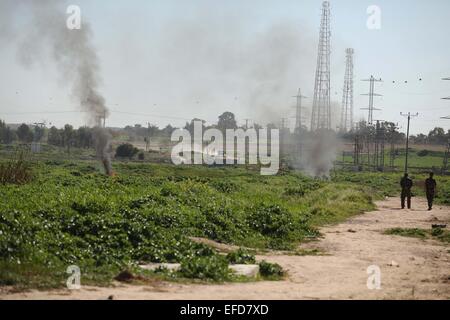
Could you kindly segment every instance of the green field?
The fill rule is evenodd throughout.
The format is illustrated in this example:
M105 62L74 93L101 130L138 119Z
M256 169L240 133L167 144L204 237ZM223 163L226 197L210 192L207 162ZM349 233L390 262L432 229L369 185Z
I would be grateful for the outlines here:
M415 148L411 148L409 152L408 159L408 167L412 168L413 171L423 169L423 170L430 169L441 169L443 165L443 161L445 152L443 151L435 151L419 149ZM405 148L397 150L394 159L394 169L400 171L404 170L405 162ZM347 154L345 155L340 154L337 158L338 162L343 162L347 164L353 164L354 162L353 156ZM384 157L384 164L387 169L390 165L390 151L385 150ZM367 165L368 161L368 157L366 153L361 156L360 164ZM373 167L374 162L373 153L370 156L370 162Z
M134 161L114 162L115 178L101 175L98 164L88 151L74 150L70 160L52 149L30 159L32 181L24 184L0 184L0 285L12 285L19 288L34 287L61 287L67 278L66 269L70 264L81 267L83 283L108 284L121 271L130 270L145 277L160 277L173 280L234 281L240 280L229 273L227 266L230 261L243 259L252 252L241 252L226 256L205 245L194 242L188 237L199 237L236 245L259 251L270 249L295 251L297 243L319 237L318 227L330 223L337 223L351 216L374 208L373 200L398 193L398 174L333 172L330 180L317 180L293 171L284 171L276 176L261 176L257 167L235 167L177 166ZM183 268L175 274L164 271L150 274L139 271L135 265L146 262L180 262ZM450 203L450 185L447 178L438 178L438 183L442 186L437 200L441 203ZM282 273L274 265L263 265L269 279ZM4 148L1 162L7 162L7 156ZM415 176L419 180L425 176Z

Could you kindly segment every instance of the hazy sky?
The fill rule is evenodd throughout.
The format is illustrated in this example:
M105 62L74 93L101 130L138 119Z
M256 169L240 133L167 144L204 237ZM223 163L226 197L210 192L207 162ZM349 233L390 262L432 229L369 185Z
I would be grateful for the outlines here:
M189 119L196 117L212 122L224 111L233 111L241 124L246 117L262 123L270 121L278 123L281 117L294 117L295 95L299 86L308 98L313 95L321 4L319 0L94 0L61 2L61 14L65 14L67 3L81 6L83 22L89 22L93 32L92 41L97 50L100 61L102 83L100 89L112 113L106 124L111 126L153 123L164 127L168 122L179 126ZM450 0L335 0L331 2L332 9L332 100L334 106L340 108L345 66L345 47L355 48L355 120L367 117L367 112L359 109L368 105L367 97L360 94L368 92L368 83L360 81L373 75L385 81L376 85L376 91L384 96L376 99L375 105L383 109L374 114L375 119L397 122L405 129L405 119L398 113L408 111L419 112L419 117L413 120L412 132L428 131L437 125L450 129L450 120L441 120L440 117L450 115L450 101L440 99L450 95L450 81L441 81L442 77L450 77L450 44L447 40L450 27ZM0 117L10 123L47 121L59 126L67 122L76 126L83 125L86 120L81 112L51 113L77 110L77 103L70 98L70 89L58 75L51 61L37 63L26 68L18 63L16 40L23 35L19 34L13 39L1 38L0 63ZM381 30L369 30L366 25L367 7L374 4L381 8ZM27 17L23 14L10 16L11 23L21 25L26 23ZM305 107L311 107L312 98L304 101Z

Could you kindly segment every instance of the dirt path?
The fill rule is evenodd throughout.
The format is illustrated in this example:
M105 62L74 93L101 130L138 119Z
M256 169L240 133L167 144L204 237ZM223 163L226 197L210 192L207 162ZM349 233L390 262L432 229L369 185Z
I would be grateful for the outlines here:
M32 291L27 293L5 294L0 293L0 299L105 299L112 294L115 299L450 299L450 246L433 240L423 240L398 236L382 235L383 230L394 227L430 229L433 223L441 222L450 223L450 207L437 206L431 213L426 210L426 202L422 199L414 199L412 210L400 210L398 200L391 198L377 203L379 210L355 217L344 223L321 229L325 239L304 245L307 248L319 248L329 254L324 256L294 256L280 255L260 256L256 258L278 263L290 272L286 281L270 282L238 283L219 285L210 285L161 283L147 286L119 285L109 288L84 287L77 291L64 290L45 292ZM381 270L381 290L369 290L366 284L368 276L366 270L369 265L378 265Z

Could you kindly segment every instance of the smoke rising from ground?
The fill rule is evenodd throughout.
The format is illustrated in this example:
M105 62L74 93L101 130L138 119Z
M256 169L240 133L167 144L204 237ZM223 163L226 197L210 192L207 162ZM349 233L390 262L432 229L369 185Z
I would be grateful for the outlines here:
M302 139L303 149L302 157L300 159L300 168L306 173L314 177L329 177L330 172L333 168L339 146L339 141L335 133L331 131L318 131Z
M108 152L110 139L108 134L102 127L102 118L107 117L108 113L104 98L99 91L100 77L99 59L91 40L92 33L89 25L83 20L81 30L71 30L67 28L66 23L67 15L65 11L66 7L61 1L53 0L41 0L37 1L27 0L12 1L8 0L2 0L0 15L0 35L3 41L14 41L18 49L18 60L24 67L30 67L38 63L45 65L49 60L57 67L59 82L70 87L72 98L79 103L80 110L86 113L90 125L95 126L94 137L97 154L101 159L107 173L111 174L111 163ZM27 18L23 25L13 25L12 17L18 17L19 15Z
M306 107L312 104L312 97L317 49L318 31L309 29L298 20L285 20L259 26L257 31L245 21L245 13L223 13L210 8L217 6L205 3L194 14L175 19L167 18L151 26L146 21L141 25L133 23L141 15L127 16L126 12L119 14L122 22L119 26L112 22L118 20L119 16L110 18L110 33L114 35L115 46L104 49L111 55L107 70L112 100L123 100L125 104L118 109L142 112L160 113L193 118L208 114L208 123L215 119L220 112L231 111L236 113L242 125L244 114L258 124L274 123L278 125L281 117L293 117L295 113L295 95L299 87L311 98L303 102ZM67 30L66 25L66 3L54 0L32 1L23 0L19 1L2 0L0 4L0 37L11 40L16 37L15 43L19 46L19 60L22 65L29 66L51 60L58 68L59 82L70 86L72 95L86 114L91 125L100 127L100 117L108 113L103 96L99 92L99 60L91 41L92 34L88 24L82 18L82 30ZM109 138L102 129L96 135L97 151L102 158L106 154ZM18 10L25 12L26 22L12 30L10 23ZM163 107L163 111L136 110L136 105L150 107L154 102ZM311 166L317 165L315 150L311 158ZM309 126L309 113L306 109L304 123ZM314 147L326 143L309 143ZM147 35L143 39L134 34Z

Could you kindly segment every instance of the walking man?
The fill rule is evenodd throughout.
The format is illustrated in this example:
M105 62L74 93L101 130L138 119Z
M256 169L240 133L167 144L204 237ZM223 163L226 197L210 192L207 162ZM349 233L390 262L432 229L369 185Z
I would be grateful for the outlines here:
M413 185L413 184L412 180L408 177L408 173L405 173L403 178L401 179L400 183L401 189L402 187L401 198L401 205L403 210L405 207L405 199L407 199L407 208L411 210L411 189Z
M425 183L426 191L426 195L428 203L428 209L429 211L432 210L433 201L436 193L436 188L437 184L433 177L435 173L431 172L428 179L426 179Z

